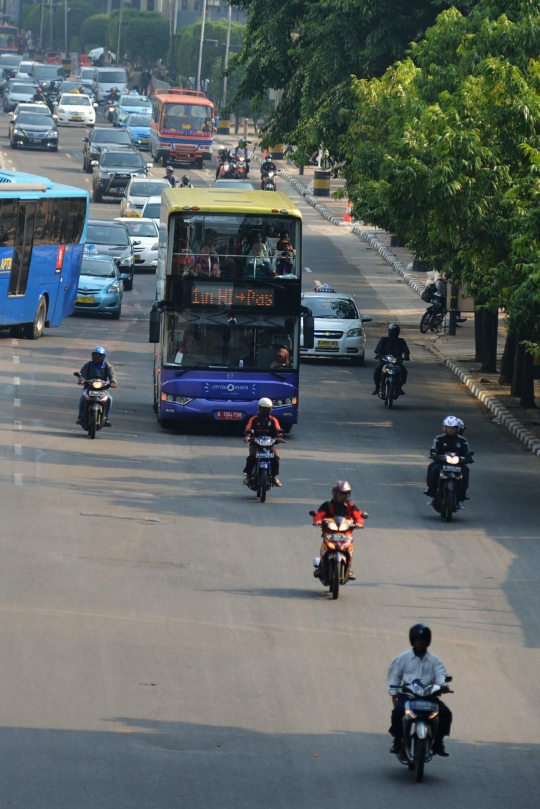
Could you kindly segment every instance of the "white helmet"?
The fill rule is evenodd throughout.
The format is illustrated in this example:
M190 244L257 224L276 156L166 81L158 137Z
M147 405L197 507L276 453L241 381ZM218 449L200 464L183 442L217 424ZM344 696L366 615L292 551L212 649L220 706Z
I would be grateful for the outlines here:
M264 397L266 398L261 398L258 403L258 407L268 408L272 409L273 405L272 400L268 398Z
M443 426L448 427L452 427L459 428L461 425L460 419L454 416L449 416L445 418L443 422Z

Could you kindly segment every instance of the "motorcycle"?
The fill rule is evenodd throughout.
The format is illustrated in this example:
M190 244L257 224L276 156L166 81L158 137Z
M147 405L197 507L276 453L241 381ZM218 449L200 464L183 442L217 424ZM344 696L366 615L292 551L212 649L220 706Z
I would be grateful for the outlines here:
M110 382L98 379L84 380L83 388L85 392L84 407L84 413L81 426L88 434L89 438L95 439L96 432L102 429L105 423L106 406L109 399L109 395L106 391L111 387ZM74 372L74 376L80 379L82 378L79 372Z
M274 171L269 171L268 173L263 175L261 179L261 184L262 190L267 191L277 191L277 183Z
M425 302L430 304L426 311L422 316L420 323L420 329L421 333L425 334L429 331L434 332L438 332L442 329L447 311L445 301L442 295L438 294L436 284L429 284L421 295L421 299Z
M114 116L117 106L117 101L110 101L105 103L104 114L105 118L112 124Z
M433 505L436 510L446 522L451 522L454 513L458 510L459 496L463 481L462 465L472 462L472 458L461 457L452 452L434 458L437 462L442 464L439 475L437 494Z
M354 520L344 517L334 516L323 521L322 532L321 557L315 557L313 564L315 569L314 574L315 578L319 578L324 587L328 587L334 601L338 599L340 586L346 584L349 580L354 550L353 538ZM365 520L369 516L366 512L362 512ZM310 516L315 516L316 512L310 511Z
M381 382L379 389L379 396L390 409L393 407L394 401L398 398L401 385L401 368L402 360L391 355L387 355L382 358L384 364L382 369Z
M252 439L252 443L256 444L259 448L256 455L256 463L249 480L247 484L249 488L257 493L261 503L266 501L267 492L273 488L273 478L271 470L273 457L272 446L277 443L277 439L267 436L260 436ZM280 443L285 443L281 440Z
M236 179L243 179L248 177L249 171L249 160L243 155L239 155L236 159Z
M432 760L433 754L432 749L437 734L439 709L438 704L434 699L439 697L444 687L444 693L455 693L444 686L433 684L427 684L416 678L410 685L394 686L401 694L411 698L405 703L405 714L403 720L403 740L400 750L396 755L399 761L415 773L415 780L419 783L423 782L425 764ZM445 682L449 683L454 678L447 676Z

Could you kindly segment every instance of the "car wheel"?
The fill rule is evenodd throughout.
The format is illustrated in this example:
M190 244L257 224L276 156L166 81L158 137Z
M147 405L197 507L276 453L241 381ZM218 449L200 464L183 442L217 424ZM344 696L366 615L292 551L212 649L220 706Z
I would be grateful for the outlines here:
M126 280L124 280L124 290L127 291L131 291L133 288L133 280L134 282L133 275L130 279Z
M360 355L362 356L354 357L352 361L354 365L360 366L364 366L365 362L365 354Z
M117 311L112 313L112 319L115 320L119 320L121 316L121 305L120 305L118 310Z
M93 201L96 203L101 203L103 198L102 192L99 188L95 188L93 192Z
M201 170L203 167L203 160L202 158L198 158L196 161L196 169Z
M51 148L51 152L58 152L58 146Z
M12 149L16 149L17 147L16 143L12 140L10 142L10 148Z

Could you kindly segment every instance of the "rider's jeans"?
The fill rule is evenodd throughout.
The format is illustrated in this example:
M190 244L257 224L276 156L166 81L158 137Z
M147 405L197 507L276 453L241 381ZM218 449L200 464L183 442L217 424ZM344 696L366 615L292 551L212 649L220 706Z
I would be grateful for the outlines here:
M79 403L79 407L78 418L81 419L84 417L84 412L85 394L83 393L80 398ZM107 403L105 417L108 419L112 404L113 400L111 395L109 394L108 402Z

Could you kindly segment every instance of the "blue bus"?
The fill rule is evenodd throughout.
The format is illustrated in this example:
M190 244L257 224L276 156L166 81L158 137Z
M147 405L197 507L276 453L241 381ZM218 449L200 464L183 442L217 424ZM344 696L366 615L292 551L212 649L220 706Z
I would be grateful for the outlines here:
M299 356L301 321L303 315L303 345L310 348L313 338L313 317L301 304L301 213L282 192L199 189L166 189L162 194L156 301L150 316L150 342L155 343L154 407L163 428L172 422L198 419L226 422L243 422L256 413L260 397L273 399L274 413L287 433L298 420Z
M14 171L0 170L0 328L10 328L12 336L34 339L41 337L45 326L56 327L73 312L85 242L89 207L89 195L85 190L55 183L44 177Z

